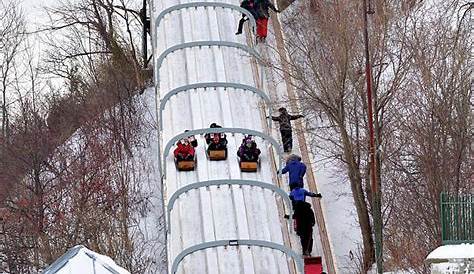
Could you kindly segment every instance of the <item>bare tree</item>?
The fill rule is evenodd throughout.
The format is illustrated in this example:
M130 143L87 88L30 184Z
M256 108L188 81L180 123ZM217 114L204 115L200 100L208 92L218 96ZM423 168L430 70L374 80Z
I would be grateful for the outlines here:
M22 12L19 6L18 0L8 0L0 2L0 25L2 26L0 30L0 78L2 97L2 135L4 138L8 138L9 117L8 112L8 101L12 95L7 96L8 90L12 85L14 76L13 76L17 58L22 50L21 46L25 37L25 24Z
M146 211L148 194L142 194L141 179L150 168L138 151L141 146L146 145L145 123L143 118L144 110L136 97L146 86L146 76L140 71L132 38L135 21L124 0L116 5L112 1L69 1L60 7L50 10L53 21L49 45L53 48L42 71L62 77L67 82L59 93L51 89L48 96L38 96L36 77L37 68L29 70L31 77L30 96L19 98L18 110L11 124L13 143L7 144L4 139L0 139L2 144L0 162L0 182L9 192L2 201L3 208L0 214L0 269L12 273L30 273L38 270L50 263L74 244L85 244L102 253L110 255L122 265L134 273L141 273L154 267L152 258L139 252L146 247L138 227L139 212ZM125 20L126 32L121 29L120 18Z
M409 268L424 272L423 258L440 242L439 209L439 196L441 191L460 192L472 189L472 81L472 29L469 8L463 1L439 2L393 1L374 1L370 30L374 88L374 117L377 151L376 158L378 182L382 185L386 267L390 269ZM312 118L307 127L312 140L314 151L337 164L345 172L350 183L362 236L362 260L360 273L364 273L371 267L374 257L371 212L372 195L369 183L370 178L366 113L365 84L363 80L362 17L359 1L308 1L295 8L284 17L287 50L291 60L285 73L290 75L301 100L300 104ZM275 65L277 70L282 71L281 67Z
M362 236L362 262L360 272L364 273L370 269L374 261L374 243L372 221L372 195L370 187L370 177L367 123L365 84L363 72L364 62L362 31L362 10L359 1L310 1L304 2L285 17L284 24L287 37L285 41L291 62L288 65L292 83L298 91L304 111L314 117L308 126L315 152L337 163L341 170L345 171L351 188ZM396 1L378 1L374 7L375 11L370 29L372 58L374 66L374 124L376 136L376 175L380 185L391 178L392 174L388 171L386 176L382 176L387 169L385 161L396 148L390 144L395 137L391 133L397 122L390 114L400 106L393 99L406 85L405 78L407 74L409 53L403 43L403 36L393 35L404 30L403 18L397 17L400 4ZM387 192L386 200L391 201L393 195Z
M399 180L392 182L397 192L392 205L392 212L396 217L387 221L387 250L396 265L408 265L419 273L429 273L424 264L425 256L441 243L440 206L440 192L459 193L471 192L474 186L472 179L472 98L472 53L473 45L472 19L460 15L464 13L461 0L450 3L438 3L432 6L428 5L412 10L408 16L411 30L407 33L406 43L413 57L410 61L409 85L403 95L397 98L404 106L395 114L399 121L398 140L400 150L389 159L391 168L399 174Z

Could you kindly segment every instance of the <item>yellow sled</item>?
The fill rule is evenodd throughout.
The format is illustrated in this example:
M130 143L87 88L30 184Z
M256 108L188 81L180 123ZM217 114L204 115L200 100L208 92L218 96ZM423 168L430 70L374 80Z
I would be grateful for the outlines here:
M176 164L177 169L180 171L190 171L194 170L196 165L195 161L187 160L181 160L183 161L178 161Z
M241 161L239 165L240 165L240 170L243 172L256 172L258 168L258 162L247 162Z
M209 160L216 161L221 160L225 160L227 158L226 151L227 150L209 150L208 153Z

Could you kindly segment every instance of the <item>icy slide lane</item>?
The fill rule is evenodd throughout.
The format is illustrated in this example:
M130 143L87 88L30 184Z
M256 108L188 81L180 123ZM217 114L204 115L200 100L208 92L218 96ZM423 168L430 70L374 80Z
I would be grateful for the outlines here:
M170 264L177 255L186 248L205 242L218 240L243 239L264 240L284 245L282 226L275 196L271 191L256 187L223 185L219 187L214 186L189 191L181 195L176 202L170 216L170 233L168 237L168 259ZM162 148L172 138L187 129L207 128L213 122L226 127L236 127L262 131L264 126L260 114L259 103L262 99L248 91L218 88L214 89L196 89L173 96L167 104L163 114ZM238 49L221 47L198 47L172 52L164 61L160 71L159 97L161 98L172 89L185 85L206 82L230 82L255 86L251 63L247 53ZM244 37L236 37L234 33L240 14L227 10L219 9L191 8L174 12L164 18L157 30L154 56L158 56L166 49L181 43L206 40L238 42L245 43ZM292 273L293 263L283 252L267 248L238 246L229 246L206 249L186 256L179 266L178 273L269 273ZM271 166L267 147L269 143L257 138L257 144L262 150L260 170L256 173L240 173L236 153L243 137L241 134L228 135L228 160L208 162L205 155L205 142L203 136L196 136L200 145L196 148L197 168L194 172L179 172L175 169L172 153L166 155L167 167L167 175L165 181L165 202L177 190L186 185L202 181L221 179L246 179L272 183L273 170ZM154 18L160 11L173 5L185 3L190 1L165 0L154 2L155 8ZM228 3L238 5L238 1L225 1Z

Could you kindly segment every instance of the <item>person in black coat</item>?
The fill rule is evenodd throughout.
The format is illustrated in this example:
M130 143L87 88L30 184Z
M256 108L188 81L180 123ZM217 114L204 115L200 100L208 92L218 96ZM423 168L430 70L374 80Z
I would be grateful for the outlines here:
M207 150L220 150L227 149L227 146L226 148L228 142L226 138L226 134L224 133L208 133L204 135L206 142L209 145ZM215 124L217 123L212 123L209 128L222 128L222 126Z
M294 213L293 217L295 222L295 229L297 234L300 238L300 241L302 246L303 256L311 256L313 241L312 235L313 231L313 227L315 224L315 218L314 213L309 203L304 201L297 201L294 206Z
M291 120L295 120L304 117L304 115L291 115L287 112L286 108L283 107L279 109L280 115L276 117L274 116L271 117L272 120L275 121L279 122L281 136L283 144L284 150L286 152L291 152L292 148L292 131Z
M255 1L253 0L243 0L239 7L241 7L247 10L251 13L254 18L258 18L257 17L255 10ZM243 24L246 23L244 22L249 20L249 19L246 14L242 14L242 18L239 21L238 29L236 33L236 35L242 34Z

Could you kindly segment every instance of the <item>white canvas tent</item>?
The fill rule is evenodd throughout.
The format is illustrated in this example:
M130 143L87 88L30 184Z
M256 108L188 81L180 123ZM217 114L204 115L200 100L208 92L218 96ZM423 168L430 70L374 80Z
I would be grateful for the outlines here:
M444 245L437 248L428 255L426 259L426 262L431 265L431 274L437 274L441 273L443 274L474 273L474 244L464 243L465 244L449 245Z
M72 248L63 255L42 272L45 274L129 274L131 273L119 266L110 258L92 251L82 245L79 245Z

